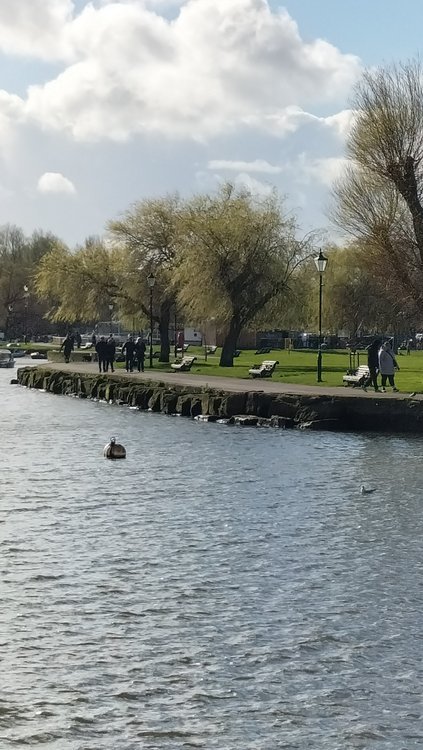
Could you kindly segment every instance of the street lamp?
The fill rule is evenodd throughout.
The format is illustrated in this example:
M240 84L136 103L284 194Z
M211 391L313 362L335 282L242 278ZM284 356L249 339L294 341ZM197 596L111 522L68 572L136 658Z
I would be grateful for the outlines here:
M178 347L177 334L177 306L175 301L174 310L174 357L176 362L178 352L177 351Z
M328 260L322 253L320 248L319 254L314 260L319 276L319 335L318 346L317 369L317 382L322 382L322 353L321 349L322 339L322 299L323 277L324 272L325 272Z
M114 305L113 304L109 304L108 307L109 307L110 317L110 333L111 337L113 333L113 328L112 315L114 307Z
M8 304L8 313L6 323L6 336L8 340L10 337L10 329L12 328L11 324L11 320L13 312L14 309L12 304Z
M150 347L149 352L150 368L154 367L153 366L153 291L156 279L153 273L150 273L147 277L147 281L150 292Z
M25 284L23 288L24 292L24 311L25 309L24 318L24 343L27 343L27 325L28 305L29 291L29 287Z

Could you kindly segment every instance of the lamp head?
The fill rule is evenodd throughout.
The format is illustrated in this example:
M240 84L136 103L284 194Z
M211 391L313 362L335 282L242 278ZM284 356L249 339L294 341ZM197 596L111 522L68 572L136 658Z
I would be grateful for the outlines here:
M317 270L321 275L325 272L328 261L328 260L323 254L321 248L318 256L314 258L314 260Z
M147 277L148 288L153 289L155 284L156 279L153 273L150 273Z

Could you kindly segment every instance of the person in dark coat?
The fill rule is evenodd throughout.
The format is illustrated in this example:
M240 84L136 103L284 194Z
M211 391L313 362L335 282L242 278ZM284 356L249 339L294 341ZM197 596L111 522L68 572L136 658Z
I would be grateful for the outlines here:
M64 350L63 351L64 355L64 359L66 363L69 363L70 357L70 355L73 349L73 337L68 333L65 338L60 347L60 351Z
M135 343L135 354L137 363L138 371L139 373L140 371L144 372L144 366L146 347L145 343L141 337L138 337Z
M95 347L98 356L99 372L107 372L107 343L104 336L101 336Z
M91 342L93 347L94 346L95 348L97 341L97 337L95 333L96 332L93 332L91 338Z
M76 345L78 349L81 347L82 339L81 335L78 330L75 334L75 339Z
M381 344L382 343L380 339L375 339L367 348L367 362L369 369L370 377L370 381L373 386L375 391L378 392L378 384L377 380L379 369L379 357L378 355Z
M112 334L107 341L107 355L106 370L107 372L109 365L112 373L114 372L114 364L116 352L116 344Z
M122 348L122 352L125 356L125 366L127 372L132 372L134 364L135 344L131 335L129 335L127 340Z

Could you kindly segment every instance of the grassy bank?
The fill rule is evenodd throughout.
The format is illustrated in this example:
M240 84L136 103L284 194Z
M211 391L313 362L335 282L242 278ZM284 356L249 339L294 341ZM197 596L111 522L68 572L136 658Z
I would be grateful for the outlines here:
M274 350L264 355L255 355L254 351L242 351L239 357L234 359L234 368L223 368L219 367L220 350L213 355L209 355L206 362L204 356L204 350L199 347L190 347L187 355L197 356L197 360L192 367L191 373L209 376L219 376L241 378L249 378L248 370L253 365L268 359L280 361L271 380L291 383L313 385L318 385L316 376L317 356L316 351L296 350L291 352L283 350ZM397 387L402 391L417 392L423 392L423 351L413 352L408 356L404 355L397 356L400 371L396 376ZM323 369L321 386L343 386L342 377L349 367L350 360L348 351L344 350L323 352ZM155 358L154 363L154 370L170 371L169 365L160 363ZM360 364L366 364L367 360L365 351L360 356ZM145 363L148 371L148 356ZM125 367L120 363L118 367Z
M256 355L254 350L241 351L240 356L234 359L234 368L219 368L220 349L213 355L209 355L205 362L204 349L200 347L190 347L186 356L196 356L197 360L191 369L191 373L204 375L208 377L218 376L241 378L249 378L248 370L253 364L257 364L267 359L278 360L279 364L272 378L273 381L310 385L318 385L316 375L317 351L295 350L290 352L285 350L274 350L264 355ZM397 387L403 392L423 392L423 351L414 351L408 356L404 354L397 357L401 370L396 376ZM348 350L336 350L334 351L325 351L322 356L323 369L321 386L342 386L342 377L349 367L350 361ZM15 347L29 351L45 351L52 348L52 344L31 343ZM170 371L170 366L154 359L154 370ZM367 360L365 352L360 352L360 364L365 364ZM124 363L118 363L117 368L124 368ZM149 362L147 350L146 371Z

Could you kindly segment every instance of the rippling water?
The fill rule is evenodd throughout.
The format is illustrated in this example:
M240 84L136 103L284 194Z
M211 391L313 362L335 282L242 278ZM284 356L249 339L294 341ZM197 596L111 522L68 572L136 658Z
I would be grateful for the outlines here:
M299 432L227 427L54 396L8 385L12 371L0 371L2 436L0 526L0 748L38 747L59 750L178 750L189 748L236 750L385 748L403 750L423 747L422 687L423 611L422 539L423 535L422 438ZM103 444L115 433L127 447L127 461L109 462L102 458ZM378 487L370 497L358 494L361 483Z

